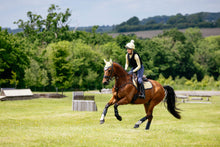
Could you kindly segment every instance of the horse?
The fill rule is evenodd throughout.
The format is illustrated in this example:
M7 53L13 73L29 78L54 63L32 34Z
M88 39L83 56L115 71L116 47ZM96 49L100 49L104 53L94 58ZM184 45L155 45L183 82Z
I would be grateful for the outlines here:
M128 104L144 104L146 114L147 115L142 118L135 124L134 128L138 128L144 121L148 120L145 129L149 130L153 116L153 111L154 107L158 104L164 99L164 101L168 104L166 104L168 111L176 118L181 120L181 116L179 110L176 106L176 95L174 89L170 86L163 86L158 82L154 80L148 79L147 80L152 83L152 88L150 89L145 89L145 98L139 98L138 95L138 90L132 81L132 75L129 75L121 65L112 61L112 58L108 63L104 58L105 65L104 70L104 74L102 82L104 85L108 85L110 81L113 78L115 78L115 84L113 88L112 89L112 96L109 102L106 104L101 116L100 120L100 124L103 124L105 121L105 117L107 113L108 108L113 105L114 105L114 109L115 117L121 122L122 118L119 114L118 110L118 106Z

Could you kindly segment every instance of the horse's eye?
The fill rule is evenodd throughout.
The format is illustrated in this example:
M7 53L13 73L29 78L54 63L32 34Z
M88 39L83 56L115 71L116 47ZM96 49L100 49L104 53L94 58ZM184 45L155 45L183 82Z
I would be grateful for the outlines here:
M109 74L111 70L108 70Z

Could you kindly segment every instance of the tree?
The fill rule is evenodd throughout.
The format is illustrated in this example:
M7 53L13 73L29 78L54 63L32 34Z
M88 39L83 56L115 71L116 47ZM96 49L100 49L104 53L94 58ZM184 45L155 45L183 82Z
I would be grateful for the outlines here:
M139 21L138 17L134 16L133 17L128 20L127 20L126 24L129 25L138 25L140 21Z
M208 37L199 41L198 42L196 46L196 52L194 56L196 62L198 62L202 67L206 75L213 76L217 80L220 74L219 69L220 62L219 58L220 48L220 43L219 39L220 37L216 36L217 37Z
M97 72L91 70L93 69L88 69L88 73L87 77L86 75L84 79L86 83L87 83L86 88L90 90L91 89L95 89L93 88L97 89L98 87L97 88L98 84L97 82L96 82L99 76L97 73Z
M186 17L179 13L180 14L174 15L176 16L172 16L168 19L167 23L172 25L176 27L177 24L186 22Z
M55 32L53 33L58 33L60 31L68 30L68 20L71 15L69 8L66 9L65 13L59 12L60 9L58 5L56 5L52 4L50 8L49 6L48 12L47 19L46 17L45 24L45 30ZM57 35L59 34L54 34Z
M58 5L56 5L52 4L48 9L48 13L46 19L43 19L41 15L34 14L30 11L27 12L28 20L26 22L20 19L16 22L13 23L18 24L18 27L24 30L24 36L28 37L28 39L32 42L33 42L37 39L41 40L41 43L49 43L63 36L61 34L68 30L69 29L68 22L69 24L68 20L71 15L70 9L68 7L65 12L60 12L60 9Z
M50 45L49 48L51 48L50 57L50 61L51 67L50 69L52 77L52 85L59 88L60 89L62 89L62 93L65 88L69 88L71 85L72 84L71 73L72 68L71 67L69 55L70 55L69 49L70 47L70 43L66 41L60 41L62 42L55 43Z
M119 46L119 47L123 49L124 47L125 49L125 46L129 41L130 43L131 37L132 36L121 34L117 36L115 40L116 42Z
M103 57L107 58L105 59L110 59L110 57L113 61L123 65L125 64L125 48L124 50L119 47L115 42L111 42L107 43L103 45L102 44L99 48L100 52L104 53L103 54Z
M34 39L35 36L36 38L37 33L41 31L42 31L42 30L44 23L44 19L43 21L42 16L35 14L34 14L30 11L27 12L28 21L25 22L21 19L20 19L16 22L14 22L14 24L18 24L18 27L22 29L23 29L24 33L25 36L30 38L33 39Z
M208 70L209 74L210 75L214 75L212 76L216 79L215 80L219 79L217 78L220 77L220 50L216 51L215 50L212 54L211 52L211 57L209 63L208 62L209 68Z
M0 28L0 75L1 79L0 81L2 85L3 86L8 87L13 86L10 84L10 80L13 80L16 76L16 84L18 83L19 85L17 86L20 86L24 84L23 82L24 72L25 69L29 63L29 61L27 55L22 51L24 51L23 47L25 46L19 39L11 34L8 33L7 30L1 30L1 26ZM13 85L14 87L14 82Z
M44 69L41 69L39 65L36 61L32 59L30 63L30 68L28 68L25 70L25 74L24 78L25 82L25 85L29 87L44 87L48 85L49 83L49 79L47 73L48 72Z
M150 60L153 60L153 64L154 68L152 69L155 74L156 72L158 77L161 72L165 78L168 78L171 74L173 77L173 73L175 72L172 67L174 66L172 65L176 63L175 57L172 54L171 50L173 45L173 41L172 38L168 37L165 37L161 38L155 38L151 41L155 42L153 43L154 47L150 49L154 51L151 56L152 59Z
M164 31L162 35L158 35L161 37L163 36L172 37L172 39L175 41L173 42L180 41L183 43L184 43L186 39L184 35L184 33L180 32L177 28L173 28L175 29L165 30Z
M197 42L197 41L201 40L203 38L202 35L201 30L198 28L189 28L188 30L187 28L184 34L184 35L186 38L187 42L191 42L194 46Z
M216 26L219 27L220 27L220 17L216 22Z
M197 66L194 64L192 56L194 54L194 50L193 46L189 43L184 43L183 39L173 40L176 39L172 37L168 37L164 36L166 37L156 37L152 39L151 46L148 50L150 50L151 54L149 59L147 60L153 61L148 64L153 72L154 76L158 76L161 72L166 79L170 76L174 78L178 76L183 77L190 79L198 70ZM177 41L180 40L182 41Z
M88 89L95 89L93 88L101 89L102 85L101 82L103 75L103 58L102 54L97 51L90 46L86 44L81 40L76 40L72 42L71 41L70 53L71 51L70 55L72 68L73 88ZM92 81L90 82L94 84L93 85L89 84L88 81ZM91 80L92 78L93 76L93 80Z
M19 82L17 79L17 77L16 73L12 71L12 79L10 79L10 84L15 86L13 87L16 88L17 88L17 86Z
M96 32L99 27L97 24L96 26L94 26L92 27L92 31L91 33L87 33L87 37L86 42L91 45L93 45L93 46L98 44L101 45L105 43L111 41L109 40L113 40L112 37L108 36L106 33L102 34L96 33Z

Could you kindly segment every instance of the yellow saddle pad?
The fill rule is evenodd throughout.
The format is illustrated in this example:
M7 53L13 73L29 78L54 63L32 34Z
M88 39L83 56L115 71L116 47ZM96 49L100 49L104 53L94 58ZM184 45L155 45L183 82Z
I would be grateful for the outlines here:
M144 83L144 89L151 89L153 87L151 82L147 81L143 81Z
M144 89L151 89L153 87L151 82L149 81L143 81L144 87ZM138 86L137 85L137 78L133 76L132 80L134 85L135 85L137 89Z

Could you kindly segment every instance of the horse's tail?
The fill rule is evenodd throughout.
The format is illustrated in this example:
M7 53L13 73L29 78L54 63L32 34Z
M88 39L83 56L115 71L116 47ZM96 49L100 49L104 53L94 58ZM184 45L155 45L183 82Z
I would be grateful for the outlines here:
M166 104L167 102L167 108L170 113L175 117L178 119L181 119L181 117L179 113L181 112L177 111L180 109L176 108L176 95L173 88L170 86L163 86L167 93L165 99Z

